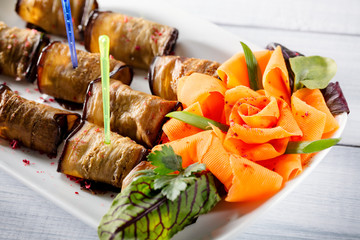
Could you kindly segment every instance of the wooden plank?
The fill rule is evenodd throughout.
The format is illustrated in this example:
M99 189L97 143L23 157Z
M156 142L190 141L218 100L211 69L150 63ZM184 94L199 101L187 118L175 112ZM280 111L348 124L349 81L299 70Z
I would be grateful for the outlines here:
M42 197L37 193L27 187L0 169L0 194L1 198L0 209L0 239L5 239L9 240L14 239L56 239L60 240L77 239L98 240L96 230L87 225L78 219L69 214L49 200Z
M360 163L357 158L360 154L360 148L346 147L335 147L319 165L315 170L297 189L284 199L277 205L257 220L248 228L243 233L239 233L236 239L260 239L258 240L267 239L359 239L360 233L360 206L358 202L360 195L358 184L360 181L360 176L358 172L360 169Z
M186 0L181 1L171 0L167 2L171 2L176 8L180 8L213 22L220 24L227 24L241 26L246 26L256 28L262 28L283 29L299 31L324 32L330 33L359 35L360 33L360 1L356 0L333 1L323 0L314 1L310 0L297 1L275 0L270 2L265 0L248 1L244 0L233 0L217 1L213 0L209 1L203 0L200 1Z
M271 42L279 42L291 49L294 49L307 55L319 55L333 58L337 62L338 70L336 75L332 81L339 81L349 105L351 112L341 142L343 144L355 145L360 146L360 117L360 99L359 95L360 89L360 84L359 77L357 76L360 63L360 37L348 36L329 34L309 33L278 30L260 29L222 26L227 30L240 37L246 39L250 42L264 47Z

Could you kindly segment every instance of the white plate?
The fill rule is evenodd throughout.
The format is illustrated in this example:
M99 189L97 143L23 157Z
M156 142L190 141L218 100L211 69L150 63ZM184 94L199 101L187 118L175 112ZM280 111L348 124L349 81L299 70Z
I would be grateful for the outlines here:
M80 189L79 185L69 180L62 174L56 172L57 159L51 159L34 151L24 148L12 150L7 140L0 139L0 150L1 154L0 167L75 216L79 218L91 226L96 228L101 218L109 207L112 201L111 193L103 195L94 195ZM176 27L180 33L176 49L176 55L209 59L222 62L237 52L241 51L240 40L245 41L253 50L260 49L243 39L237 37L212 24L173 8L165 2L159 1L105 1L99 0L100 9L126 13L133 16L140 16L164 24ZM282 190L270 198L259 202L243 203L231 203L221 202L208 214L200 216L197 222L176 235L174 239L207 239L211 238L222 239L229 239L262 213L278 202L294 189L301 181L307 177L331 149L328 149L317 154L312 160L311 164L296 179L289 181ZM12 79L0 74L0 83L5 82L14 90L18 90L20 95L29 99L40 101L41 94L36 91L37 87L35 84L16 82ZM0 13L1 20L10 26L25 27L24 22L15 14L13 1L7 1L1 5ZM131 86L135 89L150 93L149 89L145 71L136 70L134 80ZM334 137L340 137L346 123L347 114L336 117L342 127L335 133ZM24 167L23 159L29 160L31 164ZM49 103L57 108L57 103ZM60 146L58 151L59 155L63 146ZM281 38L273 40L281 42Z

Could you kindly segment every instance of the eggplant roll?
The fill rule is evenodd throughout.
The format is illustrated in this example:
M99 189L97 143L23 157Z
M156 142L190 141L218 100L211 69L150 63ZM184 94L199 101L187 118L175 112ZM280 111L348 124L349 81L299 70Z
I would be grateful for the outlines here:
M150 66L148 76L150 88L153 94L161 97L168 100L177 100L177 83L178 79L184 76L190 75L194 72L207 74L211 76L218 77L216 69L220 66L220 63L212 61L200 59L183 57L179 56L156 56L153 60Z
M84 102L87 89L90 82L100 77L101 76L100 61L100 54L96 53L90 53L85 51L77 50L78 67L74 69L72 65L71 57L68 45L60 42L53 42L42 51L38 64L38 70L37 81L40 92L47 94L59 99L82 104ZM119 80L125 84L130 84L132 80L133 74L132 69L124 63L114 59L110 59L110 76L114 79Z
M104 144L104 129L94 124L84 121L69 136L65 143L64 149L60 158L58 167L58 171L68 175L109 184L121 189L122 181L127 175L139 162L145 158L147 151L143 146L137 144L128 137L124 137L111 131L110 140L110 144Z
M28 27L34 28L53 34L67 37L66 31L61 0L17 0L16 7L16 11L21 18L28 23ZM83 30L91 11L98 8L97 0L71 0L70 2L71 12L73 20L74 35L76 40L83 40Z
M170 54L174 49L178 35L178 30L174 28L140 18L132 17L117 13L109 12L94 11L91 15L85 29L85 48L91 52L99 52L99 48L98 39L100 35L108 35L110 39L110 54L115 58L135 67L146 69L148 68L154 56Z
M33 82L36 78L36 64L40 53L43 47L45 47L49 42L49 38L42 33L35 30L25 29L20 29L16 27L8 27L5 23L0 21L0 73L13 77L18 81L22 80L26 80Z
M0 85L0 137L21 142L25 146L52 155L56 155L58 146L66 137L73 128L79 123L80 115L78 114L54 108L47 105L28 100L21 97L14 93L10 88L5 85Z
M160 131L166 114L175 109L177 105L177 101L168 101L156 96L150 95L142 92L136 91L118 81L110 80L110 122L111 130L125 136L129 137L138 143L150 148L154 146L155 143L160 135ZM103 127L103 111L102 90L101 81L97 80L90 84L86 98L83 115L83 118L90 122L91 122Z

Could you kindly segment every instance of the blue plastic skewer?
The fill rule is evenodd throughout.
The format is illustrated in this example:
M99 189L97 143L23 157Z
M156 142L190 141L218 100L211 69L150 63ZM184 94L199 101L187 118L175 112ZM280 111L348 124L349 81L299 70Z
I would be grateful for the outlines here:
M68 41L71 57L73 68L76 68L78 65L76 50L75 45L74 33L73 26L72 17L71 13L70 0L62 0L62 4L64 16L65 23Z

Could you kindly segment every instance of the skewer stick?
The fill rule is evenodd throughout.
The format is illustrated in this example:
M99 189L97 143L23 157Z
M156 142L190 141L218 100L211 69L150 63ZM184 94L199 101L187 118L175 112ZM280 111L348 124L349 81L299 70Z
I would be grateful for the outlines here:
M67 36L71 58L73 66L73 68L76 68L78 65L76 50L75 45L74 33L73 26L72 17L71 13L70 0L62 0L62 4L64 17L67 35Z
M101 35L99 38L100 55L101 73L102 90L103 102L104 125L105 141L106 144L110 144L110 105L109 84L109 37L106 35Z

